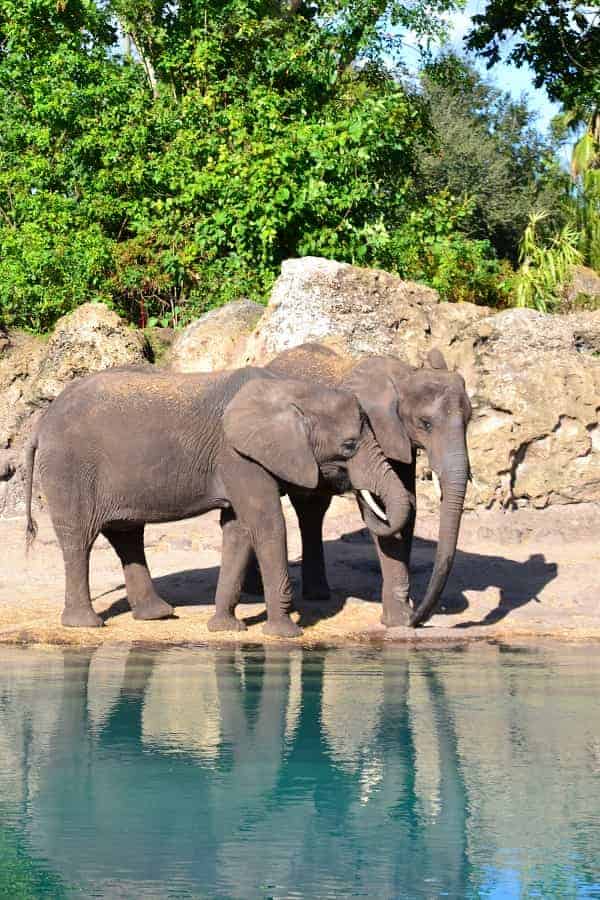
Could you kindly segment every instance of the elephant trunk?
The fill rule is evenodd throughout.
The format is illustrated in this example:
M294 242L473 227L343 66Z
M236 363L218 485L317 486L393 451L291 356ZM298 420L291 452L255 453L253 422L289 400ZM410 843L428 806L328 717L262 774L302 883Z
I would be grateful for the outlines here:
M356 495L363 520L371 532L382 537L390 536L400 532L414 513L415 501L414 495L409 493L390 465L372 434L369 434L362 442L357 454L348 462L348 473Z
M412 613L410 624L414 627L425 622L433 614L446 583L454 560L462 515L469 472L469 465L464 433L464 426L461 422L454 425L449 443L450 450L445 452L443 462L439 467L432 460L432 468L438 468L442 492L438 542L434 566L424 599Z

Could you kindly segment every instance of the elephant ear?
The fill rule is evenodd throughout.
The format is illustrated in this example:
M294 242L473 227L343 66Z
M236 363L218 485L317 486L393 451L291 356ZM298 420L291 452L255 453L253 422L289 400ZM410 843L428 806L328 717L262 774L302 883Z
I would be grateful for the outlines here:
M358 364L344 381L343 387L353 392L368 417L377 441L387 458L406 463L412 462L411 442L399 412L399 395L393 379L390 364L396 361L371 357Z
M227 405L223 419L224 432L229 443L240 453L258 463L275 476L298 486L313 489L317 486L319 475L318 466L311 447L307 424L301 409L294 401L294 393L288 380L272 380L260 378L247 382Z

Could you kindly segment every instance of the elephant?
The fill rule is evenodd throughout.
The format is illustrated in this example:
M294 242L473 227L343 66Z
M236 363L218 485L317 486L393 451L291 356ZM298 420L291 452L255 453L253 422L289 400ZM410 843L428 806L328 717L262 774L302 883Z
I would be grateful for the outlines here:
M361 492L371 529L383 535L393 533L411 517L410 498L380 449L353 394L251 366L213 376L160 372L144 366L98 372L69 385L50 406L38 424L26 451L26 500L28 544L35 538L36 526L31 513L33 472L36 458L54 529L63 553L66 581L63 626L98 627L104 623L92 607L89 586L89 557L94 540L102 532L122 562L128 599L136 619L161 619L174 613L153 587L144 552L144 524L185 519L218 507L226 540L217 590L215 614L209 623L210 630L242 630L246 627L234 614L246 565L252 550L257 555L264 583L267 614L264 633L291 638L302 631L290 618L291 594L281 493L293 488L303 500L312 493ZM383 500L387 518L384 524L368 509L374 493Z
M267 369L289 377L306 377L314 383L351 390L357 398L390 465L402 480L411 499L411 515L397 535L373 533L383 577L381 622L387 626L418 626L433 614L453 564L470 467L466 442L466 432L472 411L462 375L449 371L441 351L430 350L425 368L416 369L393 357L372 356L357 360L341 356L329 347L316 343L308 343L282 352L268 364ZM427 452L433 474L439 479L442 495L438 543L434 567L424 599L415 609L411 608L409 564L415 517L415 465L417 447ZM300 508L295 502L303 545L302 568L303 588L306 599L325 600L329 595L323 556L322 523L331 498L322 496L308 498ZM252 584L254 572L250 567L248 583Z

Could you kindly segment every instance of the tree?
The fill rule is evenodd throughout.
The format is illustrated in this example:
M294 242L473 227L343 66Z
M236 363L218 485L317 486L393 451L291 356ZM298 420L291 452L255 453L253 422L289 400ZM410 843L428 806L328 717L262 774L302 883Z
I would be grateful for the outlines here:
M421 160L421 187L425 196L447 190L458 198L467 192L472 202L471 212L466 226L473 237L489 241L499 257L517 261L521 236L534 208L551 209L553 214L544 226L555 228L564 225L569 186L567 174L561 170L554 146L539 133L535 126L535 115L523 100L516 101L483 78L469 61L452 54L446 54L424 68L421 83L437 138L437 147L425 146Z
M552 99L560 101L567 109L579 109L599 104L600 94L600 0L590 0L582 3L571 0L521 0L487 0L485 11L473 17L473 26L467 37L467 46L484 56L490 66L498 62L505 46L507 58L516 65L529 64L535 74L535 86L545 88Z
M457 6L455 0L351 0L310 5L298 0L241 0L228 4L207 0L109 0L101 5L89 0L0 0L0 305L6 322L45 330L63 313L91 297L103 299L137 322L148 314L170 315L180 306L185 317L243 294L264 298L285 256L314 253L367 263L375 258L374 237L382 217L393 226L406 218L414 201L418 146L428 126L421 98L386 75L384 59L401 40L402 27L433 35L443 26L441 14Z

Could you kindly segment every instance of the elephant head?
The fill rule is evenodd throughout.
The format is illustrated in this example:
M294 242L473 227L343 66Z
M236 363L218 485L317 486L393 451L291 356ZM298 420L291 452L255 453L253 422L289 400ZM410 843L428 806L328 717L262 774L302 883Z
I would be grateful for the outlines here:
M271 375L252 379L241 388L227 406L223 421L226 439L235 450L258 463L282 481L294 487L309 490L322 489L331 493L356 492L367 524L376 534L391 535L402 529L411 514L414 500L410 497L377 443L355 396L348 391L328 388L308 381Z
M458 373L450 372L442 355L438 350L431 350L425 368L415 369L393 358L372 357L357 364L343 386L353 391L368 416L378 442L389 459L404 463L412 462L415 448L425 449L433 472L439 480L442 494L438 544L434 567L425 597L411 617L411 624L416 625L426 620L435 608L446 582L454 559L467 482L470 472L466 441L466 429L471 416L471 408L463 379Z

